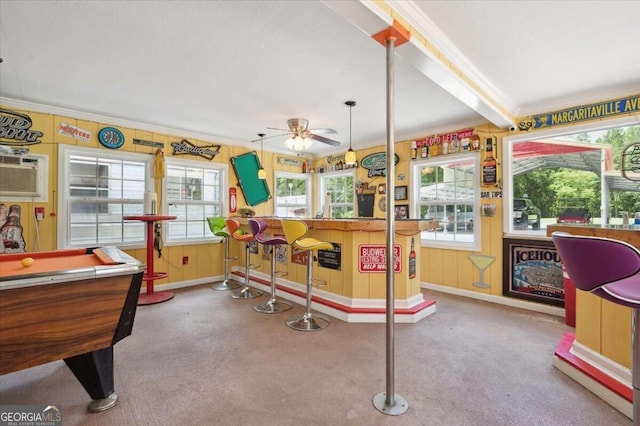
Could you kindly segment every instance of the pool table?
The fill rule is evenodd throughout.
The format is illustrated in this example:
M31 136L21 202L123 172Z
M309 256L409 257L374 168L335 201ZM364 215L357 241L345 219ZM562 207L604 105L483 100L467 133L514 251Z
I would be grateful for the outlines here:
M0 375L63 359L93 400L88 407L89 412L105 411L115 405L118 396L114 393L113 365L113 345L131 334L145 265L114 246L98 248L60 250L56 251L0 254ZM32 266L24 266L22 260L28 256L34 260Z

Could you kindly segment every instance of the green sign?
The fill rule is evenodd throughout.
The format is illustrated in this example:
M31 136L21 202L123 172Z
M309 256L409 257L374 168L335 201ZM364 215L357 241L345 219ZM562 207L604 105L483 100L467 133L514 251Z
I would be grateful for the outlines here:
M368 170L368 177L381 176L386 176L387 158L386 152L380 152L367 155L360 162L360 166ZM397 165L399 161L399 156L396 154L394 154L394 165Z

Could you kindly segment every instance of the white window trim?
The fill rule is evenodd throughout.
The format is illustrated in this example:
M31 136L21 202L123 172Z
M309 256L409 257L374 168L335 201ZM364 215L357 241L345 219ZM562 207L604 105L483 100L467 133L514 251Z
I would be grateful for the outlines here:
M432 166L436 166L469 159L473 160L475 164L476 174L474 181L474 197L473 204L474 208L473 243L469 243L456 241L438 241L421 239L421 246L428 247L459 250L470 251L481 251L481 200L480 196L482 189L480 183L480 172L481 168L479 152L474 151L469 153L451 154L412 161L410 169L410 179L413 203L410 204L410 218L418 218L419 212L418 204L419 200L420 182L418 181L420 174L420 168L426 165Z
M306 179L306 201L305 206L308 212L307 216L313 216L312 207L312 181L310 175L305 173L296 173L290 172L276 171L274 175L273 185L273 189L274 193L273 196L274 201L273 208L274 209L273 214L275 215L277 211L278 205L276 200L278 195L276 194L277 188L277 180L282 178L301 179Z
M69 238L70 232L68 219L70 216L68 209L68 202L70 185L67 172L67 166L70 156L74 154L112 158L120 160L133 159L147 163L145 181L145 191L154 191L154 184L151 172L153 165L153 157L147 154L140 154L131 152L117 151L107 151L104 149L61 144L58 147L58 195L57 200L58 208L57 225L58 229L57 238L57 249L62 249L76 247L69 244ZM145 245L143 233L143 239L139 242L117 244L120 247L125 247L132 248Z
M350 168L352 169L334 171L332 172L325 172L317 174L318 184L317 204L318 208L318 214L322 215L324 207L326 189L325 184L323 178L328 177L338 177L347 176L351 175L353 179L354 183L354 193L352 206L354 214L354 219L358 217L357 199L355 193L356 177L355 168Z
M220 163L207 163L200 161L181 159L171 157L165 159L165 178L163 179L162 194L162 211L171 216L167 194L166 175L166 167L170 165L174 165L182 167L186 167L203 168L213 170L220 170L221 174L221 185L222 189L221 200L221 214L224 218L229 216L229 165ZM170 241L164 238L165 246L180 246L191 245L215 242L221 242L224 238L215 236L212 232L210 236L206 235L201 238L178 239ZM167 235L165 227L167 226L167 222L162 222L163 229L162 230L163 235Z
M640 121L637 116L629 116L603 121L598 121L561 127L504 137L502 142L503 156L502 160L503 170L503 229L505 238L509 238L513 237L520 238L525 237L530 238L536 237L529 232L514 229L512 217L513 205L513 180L512 176L513 164L513 144L519 142L531 140L577 134L626 126L637 125Z

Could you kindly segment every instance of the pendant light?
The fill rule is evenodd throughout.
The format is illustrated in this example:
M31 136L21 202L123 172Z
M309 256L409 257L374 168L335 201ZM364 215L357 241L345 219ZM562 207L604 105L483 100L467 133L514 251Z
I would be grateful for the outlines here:
M260 138L260 145L261 149L260 158L260 167L258 171L258 178L262 180L266 180L266 172L263 167L262 165L263 161L263 139L265 135L264 133L259 133L258 135Z
M357 161L356 153L352 149L351 140L352 118L352 114L351 109L356 105L356 101L346 101L345 103L349 108L349 148L345 156L345 164L349 166L356 166Z

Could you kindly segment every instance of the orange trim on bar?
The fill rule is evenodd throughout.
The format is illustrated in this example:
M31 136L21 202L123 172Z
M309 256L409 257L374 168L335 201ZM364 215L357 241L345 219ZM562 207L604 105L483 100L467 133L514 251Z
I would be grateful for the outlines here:
M386 47L388 39L393 37L395 40L395 48L409 41L410 37L409 29L404 28L396 19L391 26L373 35L372 38L377 41L381 44Z

